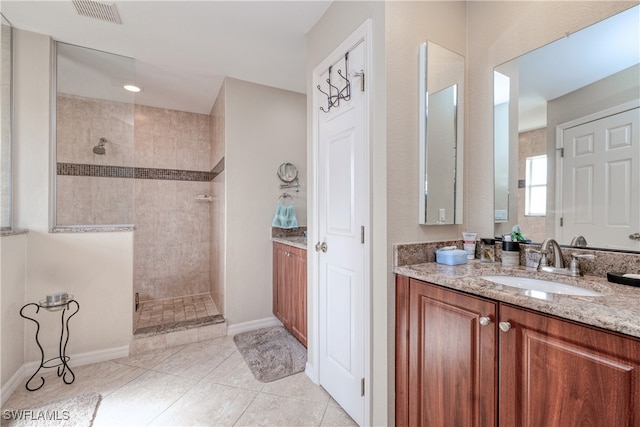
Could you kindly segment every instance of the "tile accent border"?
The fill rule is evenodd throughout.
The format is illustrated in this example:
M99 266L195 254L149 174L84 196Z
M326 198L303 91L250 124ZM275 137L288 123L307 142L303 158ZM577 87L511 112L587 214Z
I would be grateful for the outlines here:
M211 171L196 171L172 169L149 168L101 165L70 163L65 163L61 162L57 163L57 175L62 176L79 176L121 178L186 181L199 182L207 182L211 181L225 169L224 156Z

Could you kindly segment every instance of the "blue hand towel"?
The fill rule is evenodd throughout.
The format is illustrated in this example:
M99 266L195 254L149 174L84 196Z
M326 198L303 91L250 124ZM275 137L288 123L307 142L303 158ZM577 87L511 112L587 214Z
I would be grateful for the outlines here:
M272 226L286 229L297 228L298 224L295 212L295 208L293 205L285 206L279 203L276 208L275 214L274 218L272 222Z

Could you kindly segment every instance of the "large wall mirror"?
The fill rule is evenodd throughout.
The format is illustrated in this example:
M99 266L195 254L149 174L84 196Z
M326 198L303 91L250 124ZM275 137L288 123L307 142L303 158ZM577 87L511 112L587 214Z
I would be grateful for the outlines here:
M428 41L420 46L419 129L420 141L419 170L419 223L429 225L462 224L462 180L464 109L464 56Z
M495 235L509 234L516 223L531 241L540 242L548 237L555 238L561 245L585 244L589 247L621 250L640 251L640 34L640 6L636 6L621 13L496 67L494 74L494 123Z
M13 71L12 52L12 27L8 21L0 14L1 23L0 34L0 147L0 230L10 230L12 226L12 151L11 146L12 132L12 75Z

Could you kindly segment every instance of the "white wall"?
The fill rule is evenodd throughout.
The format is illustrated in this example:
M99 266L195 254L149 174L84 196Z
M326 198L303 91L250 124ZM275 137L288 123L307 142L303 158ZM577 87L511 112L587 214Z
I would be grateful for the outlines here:
M272 317L272 254L271 225L279 195L285 191L294 197L299 226L306 225L306 124L306 95L234 79L227 78L224 85L226 103L225 120L225 155L224 190L226 209L224 216L226 224L225 241L226 263L225 316L230 325ZM295 189L279 190L280 182L275 172L282 162L291 162L299 169L301 191L296 194Z
M74 295L80 305L80 311L71 321L68 354L87 353L127 346L132 336L132 315L133 232L56 234L48 232L49 202L49 126L50 41L49 36L18 30L16 32L14 130L16 187L16 227L31 230L26 239L26 279L25 302L38 301L53 292L65 290ZM42 311L38 316L45 320L40 335L45 351L56 353L59 336L57 314ZM40 353L33 339L34 327L32 322L25 321L25 362L38 361Z
M0 358L1 362L0 381L0 387L5 387L13 375L20 369L24 362L24 333L23 320L18 314L25 300L26 248L26 234L0 237L0 302L1 306L0 331L1 336L0 343ZM2 395L2 403L9 396Z
M459 239L461 228L467 228L465 223L462 227L457 225L424 226L417 223L419 178L418 173L418 53L419 45L429 40L466 57L466 2L415 2L388 2L386 9L386 54L388 94L387 116L388 218L388 228L389 249L391 243ZM468 146L470 137L465 130L464 135L464 145ZM466 218L469 209L465 199L464 213ZM430 185L438 184L431 178ZM465 156L465 164L470 160Z

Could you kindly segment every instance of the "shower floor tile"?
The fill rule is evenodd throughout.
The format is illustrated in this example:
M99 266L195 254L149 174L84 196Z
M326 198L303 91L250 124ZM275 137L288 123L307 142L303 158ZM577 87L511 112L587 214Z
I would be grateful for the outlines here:
M135 317L135 334L152 330L160 330L164 328L173 328L187 324L192 324L196 325L205 322L210 322L215 318L222 319L219 312L209 294L200 294L161 300L151 300L141 302L139 309Z

